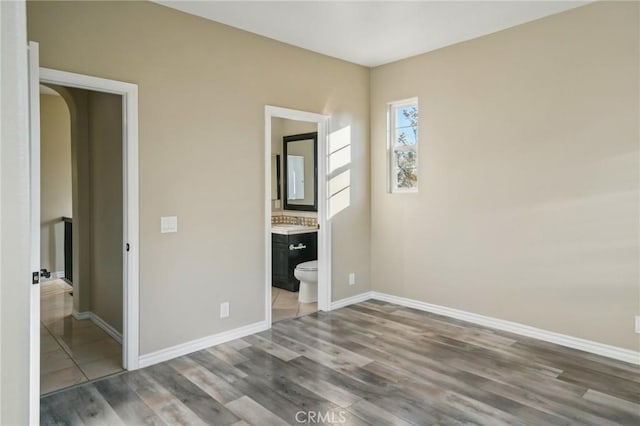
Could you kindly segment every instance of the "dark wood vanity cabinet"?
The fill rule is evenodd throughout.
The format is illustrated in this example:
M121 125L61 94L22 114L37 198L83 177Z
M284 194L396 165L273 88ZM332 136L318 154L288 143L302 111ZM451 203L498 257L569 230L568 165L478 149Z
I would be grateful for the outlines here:
M289 235L284 235L272 233L272 284L277 287L296 292L299 290L299 282L294 275L294 271L297 265L301 263L317 259L317 232L304 233Z

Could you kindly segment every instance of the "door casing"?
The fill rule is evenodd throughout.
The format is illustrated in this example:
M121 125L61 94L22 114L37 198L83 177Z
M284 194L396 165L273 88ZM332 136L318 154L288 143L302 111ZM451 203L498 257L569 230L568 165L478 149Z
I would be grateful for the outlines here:
M271 300L272 292L272 272L271 259L272 253L271 228L271 118L282 118L292 120L317 123L318 131L317 155L318 167L317 179L318 219L318 310L325 311L330 311L331 285L331 222L328 215L328 158L329 116L320 114L285 108L267 105L265 109L265 150L264 154L265 174L265 235L265 319L267 326L271 328L272 320Z
M123 246L123 365L126 370L136 370L139 366L139 181L138 138L138 86L131 83L40 67L38 61L38 43L29 42L30 70L30 161L31 261L32 271L39 271L40 255L40 144L39 83L44 83L121 95L123 104ZM32 285L30 311L30 424L39 424L40 376L40 284Z

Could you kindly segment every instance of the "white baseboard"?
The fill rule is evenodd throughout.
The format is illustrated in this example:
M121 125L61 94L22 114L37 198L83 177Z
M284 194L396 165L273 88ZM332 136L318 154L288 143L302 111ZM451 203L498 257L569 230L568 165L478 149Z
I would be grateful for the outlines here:
M139 361L139 368L143 368L165 361L223 343L263 331L268 329L269 327L265 320L240 327L227 331L194 340L164 349L140 356Z
M92 322L102 329L119 343L122 344L122 334L106 322L100 317L93 313L92 312L90 318Z
M370 291L363 293L357 295L331 302L330 306L330 310L333 310L341 308L368 300L372 298L372 293L374 293Z
M73 318L74 318L77 320L85 320L90 319L90 314L92 313L87 311L83 312L79 312L75 310L73 310L72 313Z
M94 313L90 311L80 312L73 310L71 315L77 320L91 320L93 323L104 331L120 344L122 344L122 334L119 332L100 317Z
M640 352L566 335L529 326L522 324L455 309L406 298L373 291L370 298L382 301L437 314L508 332L533 338L571 348L634 364L640 365Z

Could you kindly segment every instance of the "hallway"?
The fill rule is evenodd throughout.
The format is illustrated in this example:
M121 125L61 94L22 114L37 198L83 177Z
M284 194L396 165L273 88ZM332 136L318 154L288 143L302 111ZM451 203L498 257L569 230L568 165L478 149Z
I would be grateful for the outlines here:
M94 379L122 371L122 349L119 343L89 320L77 320L71 315L73 305L72 286L59 279L43 282L41 288L41 324L40 328L41 348L41 394L45 394Z

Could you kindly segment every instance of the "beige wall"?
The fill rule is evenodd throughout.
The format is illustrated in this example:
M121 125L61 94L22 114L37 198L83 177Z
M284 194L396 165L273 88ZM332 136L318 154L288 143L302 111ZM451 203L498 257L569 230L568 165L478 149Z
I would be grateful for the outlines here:
M27 67L25 21L25 3L20 1L0 2L0 37L1 49L0 72L2 89L0 93L1 111L0 134L1 139L0 150L0 356L0 425L28 425L29 399L29 307L31 288L29 284L30 271L29 212L29 176L28 153L29 147Z
M123 302L123 190L122 96L91 91L88 93L89 105L89 112L88 116L90 149L90 209L91 213L90 230L91 246L90 250L91 262L91 311L118 331L122 333Z
M640 341L633 328L634 315L640 313L638 228L639 206L639 6L637 2L617 3L601 2L440 50L373 69L371 79L372 161L372 272L374 290L495 317L638 351ZM420 191L412 195L391 195L386 192L385 103L414 96L420 97Z
M140 156L140 353L147 353L264 319L264 106L268 104L331 115L331 131L342 130L350 146L350 195L347 207L333 217L333 300L340 299L369 290L369 120L369 69L336 60L146 2L28 2L29 38L40 42L41 65L49 67L139 84ZM178 215L179 233L159 234L160 216ZM219 319L220 302L230 301L231 317ZM348 273L357 273L358 283L348 287ZM242 171L242 179L229 179Z
M64 225L60 217L72 217L71 148L71 132L70 115L65 101L61 96L47 95L40 95L41 151L41 267L53 272L64 272Z

